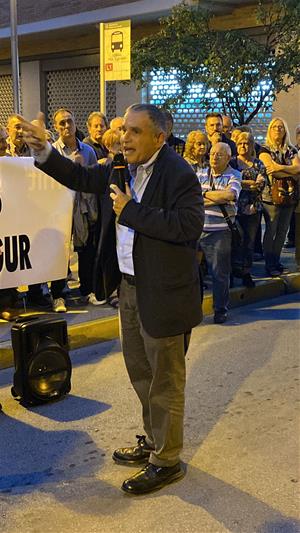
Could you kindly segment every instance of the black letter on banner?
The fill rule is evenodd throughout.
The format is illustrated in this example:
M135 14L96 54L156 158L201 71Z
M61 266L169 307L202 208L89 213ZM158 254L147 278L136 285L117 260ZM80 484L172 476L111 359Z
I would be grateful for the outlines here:
M11 237L6 236L4 240L5 242L5 260L6 268L8 272L12 272L16 271L18 264L17 238L15 235ZM12 246L10 246L10 240L12 240Z
M33 268L32 267L29 259L28 254L30 250L30 241L27 235L20 235L19 238L19 248L20 266L20 270L29 269Z

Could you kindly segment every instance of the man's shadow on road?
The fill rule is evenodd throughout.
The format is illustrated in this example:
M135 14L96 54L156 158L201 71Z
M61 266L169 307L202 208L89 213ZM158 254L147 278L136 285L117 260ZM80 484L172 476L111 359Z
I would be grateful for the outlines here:
M122 497L120 489L98 477L105 460L105 452L97 446L90 434L84 431L72 430L44 431L11 417L2 412L0 416L1 429L0 454L0 502L7 502L11 510L13 505L20 506L20 496L37 491L41 493L50 494L60 503L68 507L77 513L93 515L112 515L118 512L124 512L128 507L128 501ZM5 525L5 514L2 519L4 529L8 530L14 518L13 512L10 512Z
M241 342L239 328L230 329L230 335L223 336L223 327L207 326L216 336L209 335L197 344L192 342L187 356L190 361L186 390L185 439L184 459L188 464L187 469L188 475L184 482L166 489L189 503L203 508L215 519L234 533L300 533L300 522L291 517L287 517L255 497L197 468L192 464L194 457L207 437L227 411L230 404L245 381L252 373L265 366L271 358L277 339L269 335L264 335L263 346L259 352L252 339L253 352L250 357L248 351L242 349L242 345L250 345L253 333L251 329L245 331ZM266 309L266 303L260 308L257 304L252 306L253 322L263 319L294 320L299 317L299 309ZM249 322L249 306L245 313L241 310L239 320L241 324ZM195 493L195 486L200 488ZM215 348L210 350L211 343Z

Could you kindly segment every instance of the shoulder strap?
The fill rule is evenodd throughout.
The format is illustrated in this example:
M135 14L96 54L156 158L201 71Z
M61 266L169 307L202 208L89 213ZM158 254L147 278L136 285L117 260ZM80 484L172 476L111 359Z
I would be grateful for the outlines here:
M222 204L218 204L218 206L223 215L223 216L229 227L232 232L234 228L234 226L232 222L224 205ZM211 169L210 167L209 174L209 181L211 188L213 191L216 190L214 180L212 174Z

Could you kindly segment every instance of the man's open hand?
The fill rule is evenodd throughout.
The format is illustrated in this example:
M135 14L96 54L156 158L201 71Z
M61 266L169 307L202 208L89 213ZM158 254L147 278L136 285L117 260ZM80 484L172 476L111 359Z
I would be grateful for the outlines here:
M110 196L113 201L113 209L117 216L118 218L126 205L132 198L129 186L126 182L126 194L121 191L116 184L110 184L110 188L114 191L110 193Z
M36 120L30 122L26 121L22 116L21 121L24 134L24 139L27 145L36 152L42 151L45 147L47 143L47 139L45 126L44 117L43 113L39 112Z

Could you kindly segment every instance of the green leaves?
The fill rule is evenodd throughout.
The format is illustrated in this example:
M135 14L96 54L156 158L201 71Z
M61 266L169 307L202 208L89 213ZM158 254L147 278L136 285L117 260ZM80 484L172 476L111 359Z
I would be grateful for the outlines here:
M212 15L201 8L201 2L198 0L193 7L182 3L173 8L171 15L160 20L160 31L156 34L134 43L132 51L132 75L138 88L147 85L149 72L161 69L167 73L176 69L179 91L175 96L166 100L167 106L185 98L192 83L202 83L206 89L213 89L224 105L224 110L229 111L238 123L249 122L269 100L270 85L261 85L262 80L271 80L273 95L280 90L287 90L299 81L300 75L300 4L299 0L274 0L269 3L263 2L257 3L257 19L265 25L263 42L237 31L215 31L210 29ZM259 87L260 94L256 104L257 109L248 110L253 93ZM207 95L202 104L208 107L213 107L211 99Z

